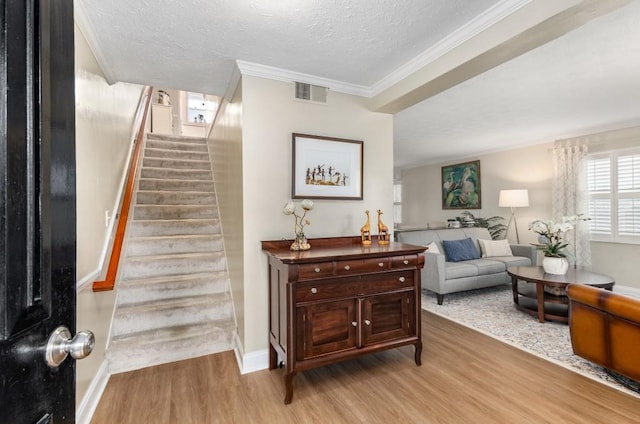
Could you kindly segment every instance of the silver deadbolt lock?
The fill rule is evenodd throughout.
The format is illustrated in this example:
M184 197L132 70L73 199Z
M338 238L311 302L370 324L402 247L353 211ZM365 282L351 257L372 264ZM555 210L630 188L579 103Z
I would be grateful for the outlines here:
M72 339L69 329L64 326L60 326L53 331L48 341L45 354L47 364L52 368L58 367L66 358L70 354L73 359L82 359L88 356L93 350L95 343L95 339L94 335L91 331L85 330L79 331Z

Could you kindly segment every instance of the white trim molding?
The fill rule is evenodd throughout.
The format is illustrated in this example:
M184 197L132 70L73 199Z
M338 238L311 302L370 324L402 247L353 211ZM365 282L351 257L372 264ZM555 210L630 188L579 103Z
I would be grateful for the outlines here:
M108 84L113 85L118 81L112 69L105 58L102 50L96 40L95 31L86 11L83 0L74 0L74 21L84 36L90 48L94 55L97 62L101 69Z
M234 351L238 365L241 374L245 374L262 370L269 368L269 353L267 349L251 352L245 354L237 331L234 338Z
M237 67L242 75L247 75L286 82L296 81L329 88L332 91L369 98L381 93L415 72L434 62L451 51L512 14L529 4L533 0L502 0L457 30L371 86L357 85L313 75L240 60L236 60Z
M516 12L531 2L531 0L503 0L493 6L435 44L414 58L407 62L373 85L370 89L372 96L379 94L426 66L434 62L451 51L512 14Z
M371 88L361 85L347 83L340 81L317 76L259 64L240 60L236 60L236 64L242 75L246 75L286 82L301 82L326 87L333 91L348 94L364 97L371 97Z
M86 392L82 400L76 408L76 422L79 424L89 424L98 405L102 395L106 387L110 377L108 370L108 363L105 358Z

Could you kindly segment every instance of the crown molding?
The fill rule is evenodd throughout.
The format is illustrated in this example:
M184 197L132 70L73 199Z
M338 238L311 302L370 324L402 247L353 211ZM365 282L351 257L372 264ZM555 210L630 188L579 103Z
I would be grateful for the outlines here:
M241 74L286 82L301 82L326 87L332 91L359 96L364 97L371 97L371 88L365 86L353 84L317 76L259 64L240 60L235 60Z
M236 91L238 85L241 79L241 74L238 66L234 66L232 72L227 88L225 93L224 98L231 102Z
M83 0L76 0L74 3L74 20L87 42L97 62L103 73L105 78L109 85L113 85L118 81L112 69L108 64L102 51L96 41L95 31L88 17Z
M529 4L533 0L502 0L436 44L371 86L358 85L312 75L240 60L236 60L237 67L242 75L247 75L287 82L297 81L327 87L333 91L370 98L382 92L476 36L483 31Z
M529 4L533 0L503 0L476 17L422 53L406 63L370 87L373 96L377 95L429 64L471 39L490 27Z

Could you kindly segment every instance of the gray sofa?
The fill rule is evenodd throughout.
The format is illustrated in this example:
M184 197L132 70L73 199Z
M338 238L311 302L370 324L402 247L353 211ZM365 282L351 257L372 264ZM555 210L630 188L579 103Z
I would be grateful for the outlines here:
M435 241L440 254L425 252L425 265L422 271L422 287L436 293L438 305L442 305L445 294L476 289L509 283L511 281L505 269L511 266L535 266L537 262L537 252L535 247L530 245L510 245L513 256L499 256L467 260L459 262L446 262L442 240L459 240L467 238L472 239L479 254L481 250L477 240L491 240L488 230L484 228L461 228L459 229L447 229L408 231L400 231L395 235L398 241L411 244L426 246Z

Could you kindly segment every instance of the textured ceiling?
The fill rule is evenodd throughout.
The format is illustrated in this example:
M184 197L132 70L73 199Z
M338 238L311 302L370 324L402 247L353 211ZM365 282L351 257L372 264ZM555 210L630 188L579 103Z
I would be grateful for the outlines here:
M116 80L223 95L229 82L236 59L366 86L371 85L463 25L499 0L335 0L331 1L309 0L186 0L182 1L132 0L80 0L87 15L98 45Z
M640 125L640 1L632 1L629 5L593 21L565 35L519 57L396 114L394 118L394 163L398 168L474 156L486 152L539 143L633 125Z
M370 88L492 8L518 6L547 0L184 0L74 0L86 20L84 28L108 79L218 95L225 94L238 60L316 76ZM394 166L405 167L475 155L488 151L546 141L639 118L640 51L640 0L632 0L628 6L594 21L556 40L396 114L394 122Z

